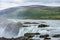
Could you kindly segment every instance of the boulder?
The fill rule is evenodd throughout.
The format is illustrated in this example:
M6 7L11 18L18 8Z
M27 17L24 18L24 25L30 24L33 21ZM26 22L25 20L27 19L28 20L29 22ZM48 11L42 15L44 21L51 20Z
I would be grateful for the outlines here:
M51 38L44 38L44 40L51 40Z
M60 39L60 34L56 34L51 37L57 37L55 38L59 37Z
M40 35L40 33L25 33L24 36L30 38L31 38L36 35Z
M43 35L40 35L40 38L46 38L50 36L47 34Z
M23 24L31 24L31 22L26 22Z
M38 25L38 27L46 27L50 26L45 24L42 24Z
M38 24L40 23L34 22L26 22L23 24Z

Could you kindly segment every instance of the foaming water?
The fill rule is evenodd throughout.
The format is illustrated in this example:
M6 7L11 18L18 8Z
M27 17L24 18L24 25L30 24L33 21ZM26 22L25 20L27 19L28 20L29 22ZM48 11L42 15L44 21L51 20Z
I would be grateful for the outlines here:
M24 36L25 33L35 33L48 34L50 35L50 37L55 34L60 34L60 27L59 23L60 25L60 20L21 20L17 19L19 20L13 19L9 19L7 20L0 20L0 37L10 38L15 37L13 38L17 37ZM35 22L40 23L38 24L29 24L29 27L19 27L15 24L18 22L22 22L20 23L29 22ZM38 28L38 25L41 24L46 24L50 26L48 27L42 28ZM53 37L52 39L54 39ZM59 38L58 37L58 39L59 39Z

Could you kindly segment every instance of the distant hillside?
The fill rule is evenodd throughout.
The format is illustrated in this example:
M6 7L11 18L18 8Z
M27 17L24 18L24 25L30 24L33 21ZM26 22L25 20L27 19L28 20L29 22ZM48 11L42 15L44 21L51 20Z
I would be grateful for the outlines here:
M23 19L60 19L60 7L52 7L39 5L32 5L28 6L23 6L15 7L3 10L4 11L0 11L0 17L5 18L10 18Z

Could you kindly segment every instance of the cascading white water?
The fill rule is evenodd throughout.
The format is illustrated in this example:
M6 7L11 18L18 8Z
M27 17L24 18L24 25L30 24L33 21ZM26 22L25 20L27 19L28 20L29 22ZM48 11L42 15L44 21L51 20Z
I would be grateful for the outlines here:
M17 19L19 20L14 19L10 19L6 20L3 19L3 21L1 18L0 23L0 37L10 38L15 37L13 38L17 37L24 36L25 33L35 33L48 34L51 36L54 34L60 34L60 27L59 23L60 25L60 20L21 20ZM43 28L38 28L38 24L34 24L29 26L30 27L25 27L19 26L19 27L15 24L18 22L22 22L20 23L29 22L36 22L41 24L43 23L41 22L46 22L42 24L47 24L49 25L49 27Z
M20 27L19 27L15 24L17 23L12 21L6 20L1 19L0 22L0 37L12 38L13 37L17 36L19 32Z

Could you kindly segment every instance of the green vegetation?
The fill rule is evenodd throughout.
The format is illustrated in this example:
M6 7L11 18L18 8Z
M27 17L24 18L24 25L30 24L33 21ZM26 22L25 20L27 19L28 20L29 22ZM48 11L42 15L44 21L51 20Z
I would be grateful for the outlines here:
M14 11L6 15L3 16L5 17L6 16L10 18L20 18L18 19L22 18L33 19L41 19L39 18L44 19L59 19L60 17L60 8L56 8L48 9L36 8L26 8L22 10L21 9L17 9Z
M35 9L28 9L22 12L24 18L31 18L35 19L44 18L55 18L53 19L57 18L60 18L60 11L54 10L45 10L37 8L33 8ZM21 13L19 13L18 16L19 17Z

